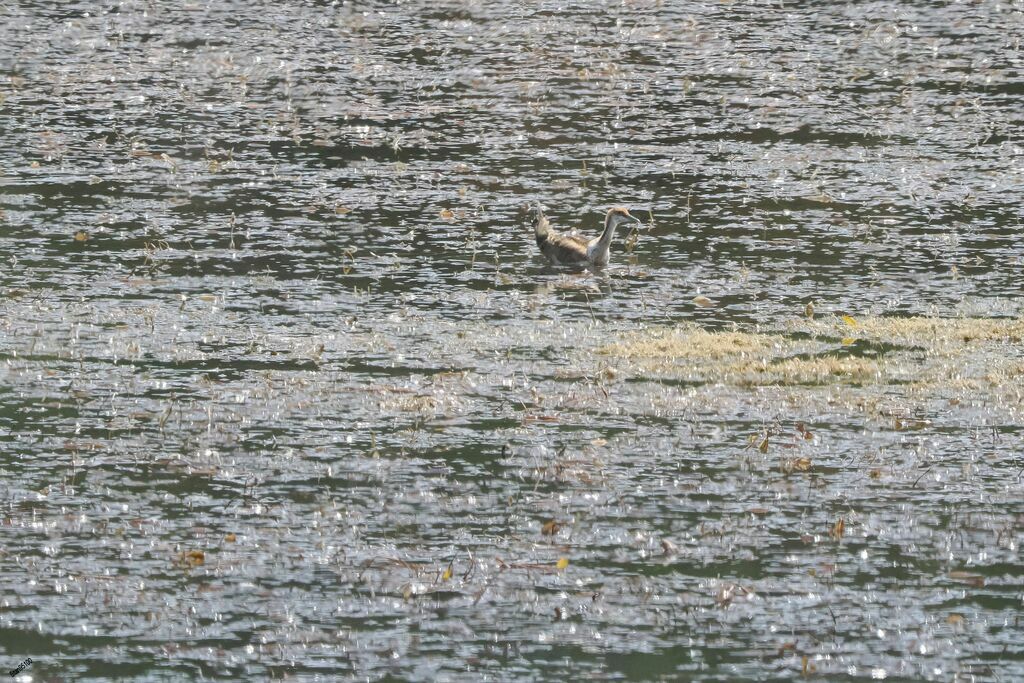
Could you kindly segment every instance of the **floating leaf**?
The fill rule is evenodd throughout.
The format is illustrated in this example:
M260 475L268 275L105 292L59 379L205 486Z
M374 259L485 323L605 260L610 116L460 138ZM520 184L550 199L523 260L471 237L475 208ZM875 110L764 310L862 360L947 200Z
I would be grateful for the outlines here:
M569 564L569 559L565 557L561 557L557 562L555 567L559 570L563 570L567 568Z
M549 520L542 526L541 531L541 535L551 536L555 535L563 526L555 520Z
M978 574L964 571L952 571L947 575L952 579L964 582L979 588L984 587L985 583L984 577Z
M761 441L758 447L758 451L762 453L767 453L769 445L769 438L766 434Z
M805 308L805 316L808 318L813 319L814 315L814 307L812 302L809 302Z
M450 564L443 573L440 579L445 582L450 581L453 575L453 570Z
M224 541L228 543L234 543L237 541L237 537L235 533L230 533L225 536Z
M706 308L711 307L715 305L713 301L709 298L703 295L698 295L692 300L695 305Z
M846 337L841 340L841 344L844 346L848 346L853 345L856 341L856 339L851 337Z
M205 563L205 553L201 550L192 550L180 553L177 559L179 564L184 567L189 568L200 566Z
M89 238L88 233L82 230L79 230L74 233L73 237L74 241L79 242L86 242Z
M344 215L349 213L353 210L350 207L342 205L337 205L335 208L335 213L339 215Z
M802 665L802 669L801 673L805 677L816 672L816 666L810 662L808 655L803 655L801 661Z
M788 459L780 463L780 468L783 473L788 475L794 472L805 472L810 470L812 466L812 461L806 457L798 457L794 458Z
M440 217L446 220L450 220L454 219L455 215L450 209L445 208L440 211Z
M842 321L852 328L858 328L859 324L854 318L848 315L844 315L841 317Z
M962 615L953 613L947 616L946 620L947 624L955 626L961 626L965 622L965 618Z
M830 535L833 539L837 540L841 539L844 535L845 531L845 522L844 518L840 518L832 527L830 531Z

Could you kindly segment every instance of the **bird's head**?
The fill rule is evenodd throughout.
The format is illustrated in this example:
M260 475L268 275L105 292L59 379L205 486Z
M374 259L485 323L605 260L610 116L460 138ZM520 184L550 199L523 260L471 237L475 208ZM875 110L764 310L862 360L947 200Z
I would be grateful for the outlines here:
M530 204L527 210L527 222L537 231L542 231L548 228L548 222L543 207L538 200Z
M607 212L606 219L606 225L617 227L624 224L634 224L638 226L642 225L642 221L629 213L628 209L621 207L613 207Z

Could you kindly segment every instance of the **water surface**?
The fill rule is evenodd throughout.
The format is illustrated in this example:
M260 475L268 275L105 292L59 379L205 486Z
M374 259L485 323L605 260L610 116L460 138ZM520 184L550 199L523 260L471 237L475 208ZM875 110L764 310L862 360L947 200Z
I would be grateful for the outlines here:
M1020 339L999 338L950 373L949 385L913 386L915 367L932 367L928 349L827 337L836 354L889 354L906 369L870 380L751 384L700 373L704 359L677 359L668 373L637 367L595 350L643 331L692 323L709 330L769 331L799 340L808 302L819 320L842 315L1019 318L1023 5L985 0L969 3L664 2L400 3L6 3L0 6L0 462L3 479L0 644L8 670L30 655L30 680L335 680L766 679L1013 680L1024 676L1021 624L1022 419L1019 366L1005 365L982 386L988 361L1021 357ZM627 205L648 224L629 254L620 238L603 273L564 273L546 268L523 221L525 203L543 200L556 226L595 232L608 205Z

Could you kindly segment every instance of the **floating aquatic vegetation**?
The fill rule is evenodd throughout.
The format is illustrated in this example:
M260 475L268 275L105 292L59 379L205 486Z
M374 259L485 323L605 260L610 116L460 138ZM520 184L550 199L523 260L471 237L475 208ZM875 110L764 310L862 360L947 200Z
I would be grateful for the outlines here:
M599 354L633 360L649 359L653 361L662 360L694 359L711 361L741 357L765 356L789 343L783 335L731 331L725 332L709 331L692 324L686 324L671 328L652 328L642 332L623 335L622 340L596 349Z
M712 331L690 324L669 328L651 328L642 332L622 335L619 341L599 347L596 353L614 360L611 364L637 373L677 377L697 382L719 382L743 386L827 384L908 384L908 391L969 388L1006 383L1020 375L1024 366L1010 355L1007 347L1024 341L1024 319L851 317L794 320L778 332Z

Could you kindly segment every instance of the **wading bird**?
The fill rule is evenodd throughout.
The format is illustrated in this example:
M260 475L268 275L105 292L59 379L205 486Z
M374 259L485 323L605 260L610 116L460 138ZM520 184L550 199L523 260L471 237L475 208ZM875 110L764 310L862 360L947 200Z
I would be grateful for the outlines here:
M610 244L616 229L623 224L642 224L639 219L631 215L626 208L617 207L609 209L605 217L604 230L600 236L589 240L579 235L558 233L551 228L550 223L539 203L534 203L529 209L529 218L534 228L536 242L544 256L553 264L603 267L608 263Z

